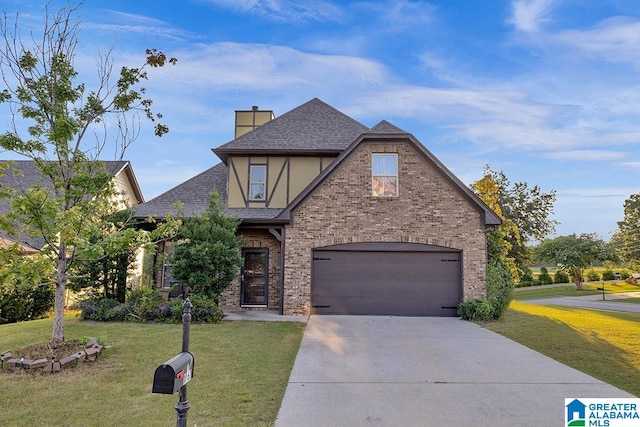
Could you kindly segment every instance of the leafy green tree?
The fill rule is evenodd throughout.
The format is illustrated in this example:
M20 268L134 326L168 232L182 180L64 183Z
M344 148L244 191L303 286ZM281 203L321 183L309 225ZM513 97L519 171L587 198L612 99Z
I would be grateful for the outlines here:
M585 269L589 268L594 262L599 261L615 260L617 258L615 252L611 250L607 243L595 234L582 234L580 235L573 234L566 236L560 236L553 239L544 239L534 250L535 255L538 260L554 263L568 270L573 279L577 289L581 289L584 281L583 273Z
M16 243L5 247L0 247L0 324L36 319L48 314L53 306L55 288L52 281L53 269L49 259L39 254L27 256L22 253Z
M622 221L618 222L618 230L611 239L611 244L617 251L621 259L626 263L629 268L636 270L640 270L640 194L633 194L624 202L624 217Z
M125 250L115 253L107 253L103 256L97 259L87 260L79 260L74 269L74 277L71 278L70 288L74 290L78 290L86 288L93 288L100 291L105 298L112 299L124 304L126 298L127 282L130 267L135 261L135 252L133 248L126 248ZM106 224L113 224L117 227L126 227L131 213L130 209L126 209L109 216L106 220ZM100 234L89 237L89 241L93 244L98 243L103 236L105 230L100 230Z
M221 292L228 287L237 276L242 260L239 251L242 241L241 237L236 236L238 220L225 215L223 206L218 199L218 195L215 191L211 196L209 207L199 216L184 219L182 224L178 231L178 238L175 252L171 261L173 276L180 281L183 286L188 286L191 292L217 299Z
M502 171L498 172L494 171L487 165L484 170L483 178L475 182L471 186L472 190L503 219L503 223L488 235L489 256L502 259L504 263L511 271L514 278L520 278L525 267L531 263L531 254L526 244L532 241L541 239L554 232L557 221L550 219L553 212L553 205L556 199L554 190L545 194L538 186L531 187L526 182L511 183Z
M0 21L0 33L5 41L0 53L0 69L5 87L0 93L0 102L9 104L14 115L13 127L0 136L0 148L33 160L44 180L23 193L13 195L12 210L2 223L12 235L28 235L45 241L44 253L55 263L55 297L52 342L58 344L64 341L63 315L66 287L73 264L79 259L91 260L147 242L150 236L132 229L105 225L102 219L119 207L114 204L115 191L104 165L98 158L110 146L115 157L121 159L125 150L136 138L140 115L154 122L162 116L151 113L152 100L146 97L145 88L140 86L147 77L147 69L175 62L160 51L147 49L145 63L140 67L122 67L115 83L112 75L113 61L110 53L99 57L97 87L89 91L83 83L78 83L78 73L74 67L75 49L78 43L79 23L72 18L78 7L69 6L52 15L47 9L42 35L33 33L23 40L18 30L18 15L14 20L5 15ZM88 237L96 235L96 230L109 230L98 243L90 243ZM165 124L155 123L155 132L159 137L169 131ZM176 224L167 223L154 233L161 234ZM22 124L31 124L23 130Z

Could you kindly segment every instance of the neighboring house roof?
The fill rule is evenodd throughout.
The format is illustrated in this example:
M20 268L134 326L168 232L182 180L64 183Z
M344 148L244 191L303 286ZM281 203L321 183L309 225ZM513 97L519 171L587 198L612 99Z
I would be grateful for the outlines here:
M42 185L43 188L51 189L51 184L48 178L43 177L35 162L30 160L2 160L0 163L11 165L0 174L0 187L7 187L19 192L23 192L37 184ZM139 203L144 201L141 190L129 161L103 161L108 172L115 177L121 174L125 174L129 183L136 202ZM45 243L39 239L34 239L27 236L22 236L19 242L27 245L32 248L41 249ZM11 202L7 199L0 199L0 214L5 214L11 210Z
M304 104L217 148L213 149L214 153L220 157L226 165L228 154L252 154L261 155L282 153L291 155L296 154L322 153L338 155L359 135L370 130L367 127L327 104L316 97Z
M150 200L134 207L135 212L134 216L141 219L150 217L157 218L164 218L167 214L178 215L192 216L200 214L208 207L211 194L213 190L217 190L221 201L226 201L227 193L226 195L228 167L221 163L219 163L181 184ZM175 206L178 201L182 204L180 211Z

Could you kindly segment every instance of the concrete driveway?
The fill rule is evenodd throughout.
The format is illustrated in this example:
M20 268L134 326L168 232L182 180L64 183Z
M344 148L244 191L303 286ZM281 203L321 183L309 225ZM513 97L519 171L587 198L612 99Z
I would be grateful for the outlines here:
M541 426L564 425L564 399L571 397L634 397L627 393L555 361L475 324L454 318L359 316L310 316L276 423L276 427L303 426L510 426Z

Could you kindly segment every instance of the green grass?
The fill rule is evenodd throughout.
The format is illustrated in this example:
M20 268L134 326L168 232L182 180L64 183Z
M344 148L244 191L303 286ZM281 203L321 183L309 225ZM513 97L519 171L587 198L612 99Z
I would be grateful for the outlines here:
M597 295L603 292L597 288L602 288L602 282L591 282L583 284L583 290L577 290L575 284L570 284L554 287L537 287L537 286L522 288L516 288L514 295L514 299L519 300L537 299L542 298L574 296ZM640 285L636 285L628 284L622 281L606 282L604 285L606 294L628 292L640 292Z
M155 368L181 351L182 325L82 322L78 318L68 317L65 322L65 335L69 339L95 335L110 347L99 362L52 375L13 373L0 373L0 425L23 426L104 426L123 425L166 426L175 424L178 395L163 395L150 393ZM193 379L188 383L188 401L192 404L187 416L189 426L268 426L274 423L283 396L304 329L304 324L284 322L224 322L220 324L192 324L191 329L191 350L195 360ZM50 338L51 319L0 326L0 353Z
M556 307L528 304L513 300L503 319L485 325L490 329L543 354L635 395L640 397L640 341L637 334L640 329L640 313L609 312L567 307Z

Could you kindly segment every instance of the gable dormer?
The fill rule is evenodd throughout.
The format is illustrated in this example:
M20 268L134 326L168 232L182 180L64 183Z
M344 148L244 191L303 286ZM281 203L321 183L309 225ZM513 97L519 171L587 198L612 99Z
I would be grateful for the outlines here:
M368 128L318 99L314 99L278 117L260 124L252 130L241 134L231 141L213 150L228 167L228 192L227 207L232 208L284 208L297 196L353 141ZM254 118L249 114L241 117L243 123L251 122ZM265 118L257 108L251 111L256 113L258 118ZM236 130L238 126L238 114L236 120Z

